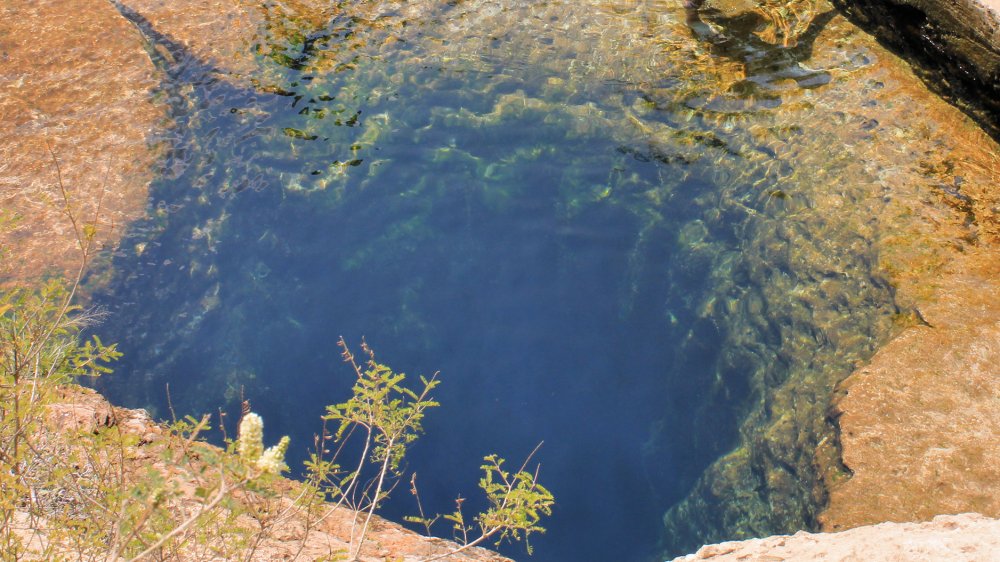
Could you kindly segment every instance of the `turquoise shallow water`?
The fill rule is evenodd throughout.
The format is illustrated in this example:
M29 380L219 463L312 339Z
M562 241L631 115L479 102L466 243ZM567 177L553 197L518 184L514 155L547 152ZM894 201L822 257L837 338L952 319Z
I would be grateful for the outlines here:
M293 460L303 459L325 405L343 400L353 380L335 345L340 335L356 345L364 336L385 363L413 375L441 371L440 408L431 413L406 466L419 474L424 508L448 513L457 494L474 498L480 460L492 451L517 462L541 440L541 480L558 499L547 533L534 540L537 560L646 560L660 555L663 513L684 498L707 465L737 444L740 424L763 394L800 371L847 365L873 341L879 320L894 311L889 290L874 273L869 235L818 210L795 162L780 158L753 130L765 126L785 143L805 134L774 117L786 101L826 87L830 73L808 67L809 40L787 49L766 45L742 23L723 36L709 17L659 3L461 2L405 8L370 2L339 6L307 22L274 15L261 27L255 75L232 77L188 53L136 14L125 13L175 61L162 60L162 92L174 120L161 176L152 187L149 218L135 224L108 268L95 300L112 314L98 332L126 353L114 376L101 381L112 398L166 415L166 384L177 413L212 411L248 399L267 422L268 440L290 434ZM417 509L402 487L384 513L398 519ZM857 343L831 338L825 331L863 333ZM719 82L732 63L744 68L744 78ZM847 53L844 66L867 63Z

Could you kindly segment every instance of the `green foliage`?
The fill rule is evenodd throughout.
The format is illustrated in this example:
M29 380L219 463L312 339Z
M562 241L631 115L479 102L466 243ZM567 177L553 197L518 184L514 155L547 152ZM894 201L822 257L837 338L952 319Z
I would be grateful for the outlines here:
M506 461L495 454L484 457L484 463L481 467L484 473L479 483L489 504L489 509L473 517L480 531L479 538L470 539L469 534L473 527L467 524L462 507L465 500L459 496L456 501L456 509L453 513L444 515L444 519L452 522L454 538L464 545L460 550L477 545L489 539L495 540L497 547L505 540L524 541L529 554L534 552L528 539L531 533L544 533L545 529L539 524L543 515L550 516L554 499L551 493L538 483L538 469L533 473L525 470L537 447L514 474L504 469L503 465ZM412 519L430 525L434 522L423 516L421 508L421 518Z
M407 375L395 373L388 367L375 361L374 353L363 341L362 350L368 357L363 370L356 362L342 337L338 343L343 350L342 357L354 367L357 379L352 389L352 397L345 402L327 407L327 413L323 420L333 421L339 424L335 435L337 440L342 440L350 430L360 426L371 435L375 446L370 460L376 463L387 462L391 471L397 471L408 445L412 444L423 431L422 424L425 410L440 405L428 396L439 383L435 376L430 379L419 377L423 388L419 395L403 385Z
M60 437L44 428L45 408L54 402L60 388L79 377L105 375L120 352L95 337L81 343L79 333L93 317L71 303L74 289L53 280L35 291L15 289L0 297L0 490L0 558L18 560L30 555L54 560L70 554L79 559L142 559L155 552L161 559L191 555L249 560L276 522L281 498L272 485L284 466L287 437L265 451L260 441L262 420L252 412L244 415L239 438L222 451L200 440L209 427L209 417L185 417L163 427L165 443L155 468L140 460L142 440L114 423L91 432ZM328 507L328 497L355 510L351 547L344 559L358 558L375 511L395 487L407 449L422 434L425 411L439 405L430 395L439 383L436 376L419 378L418 392L406 386L407 377L376 361L374 352L363 342L364 363L360 365L341 338L342 355L357 376L348 400L328 407L323 422L334 424L336 430L317 439L317 449L306 464L307 478L295 506L306 516L306 533ZM483 534L471 542L466 535L456 553L490 538L524 540L533 532L544 532L539 519L551 513L552 497L524 467L513 474L503 469L503 458L487 456L481 486L491 507L474 518ZM29 548L18 522L24 515L46 523L46 544ZM350 438L361 439L362 455L352 470L344 470L336 461L337 454ZM421 518L408 518L430 529L441 516L425 517L421 509ZM467 533L461 509L446 517ZM328 440L337 445L336 453L329 455ZM193 483L193 490L181 485L182 480Z
M74 432L72 426L54 430L46 421L50 406L54 405L67 385L84 376L94 377L110 372L109 363L121 356L114 345L106 345L95 337L81 343L80 332L94 317L71 303L75 286L52 280L35 290L15 287L0 297L0 528L0 560L43 559L140 559L155 551L164 559L177 558L176 553L213 553L228 560L252 558L253 543L262 534L237 523L240 517L261 521L267 517L274 494L267 488L270 480L257 463L249 466L233 453L219 450L200 441L209 419L184 418L164 428L163 442L173 444L159 449L159 462L154 468L141 460L143 443L138 435L123 430L116 419L83 432ZM186 492L180 482L194 482L194 493ZM270 455L280 464L282 444ZM238 502L232 492L242 487L246 491Z
M4 559L17 559L25 553L26 546L15 530L14 522L20 513L34 513L51 516L50 511L67 502L73 491L83 490L88 483L76 481L71 491L56 491L43 484L79 477L79 471L62 464L53 465L53 459L78 456L63 448L52 446L46 452L36 438L44 422L47 406L52 403L57 387L82 376L98 376L109 371L108 363L120 356L114 345L106 346L97 337L80 345L78 333L91 317L71 302L73 291L60 281L49 281L36 290L17 288L8 290L0 299L0 490L0 553ZM95 543L91 534L94 526L85 506L71 505L61 515L74 524L66 529L76 529L69 538L77 544L88 545Z
M354 525L362 527L355 547L352 543L352 555L356 557L363 546L371 518L378 507L388 496L393 487L388 481L401 476L400 467L407 449L423 431L422 421L426 410L439 405L429 395L438 384L436 375L430 378L420 377L422 388L419 393L405 386L406 375L377 362L373 350L363 341L361 347L366 359L361 367L343 338L338 341L345 362L351 366L356 377L351 396L347 401L328 406L323 421L336 423L337 428L331 436L324 427L323 435L317 440L317 449L306 463L307 481L313 490L312 497L332 497L338 505L345 504L355 510ZM335 461L337 454L355 433L360 433L363 450L355 470L345 472ZM338 446L332 458L325 458L329 438ZM365 516L363 523L358 522L362 512Z
M554 499L551 493L537 482L537 473L526 472L523 466L515 475L503 469L504 460L496 455L490 455L484 458L485 464L481 467L485 474L478 485L485 493L490 505L489 509L476 518L482 530L497 529L497 544L508 538L525 541L529 554L532 550L527 539L532 532L545 532L544 528L539 525L542 515L550 515Z
M81 376L97 376L111 371L107 364L120 356L115 345L106 346L96 336L81 345L77 340L80 329L92 319L77 306L70 304L71 292L63 283L53 280L43 285L39 290L12 289L0 298L0 376L5 389L9 390L20 381L31 380L35 383L64 383Z
M355 510L354 527L361 526L357 541L353 529L349 559L356 559L360 554L372 515L402 475L400 468L408 447L423 431L422 422L426 409L439 406L429 393L438 386L437 374L430 378L420 377L420 393L403 385L407 377L376 361L372 348L363 342L361 348L366 358L362 368L342 337L338 342L345 362L351 365L356 377L351 396L347 401L328 407L323 422L334 422L337 429L330 435L325 429L316 441L316 450L306 463L308 488L307 503L331 497L340 505L345 504ZM453 523L455 537L462 544L451 552L427 560L436 560L493 539L499 544L505 540L524 540L530 553L529 534L545 531L540 524L542 516L550 515L554 496L537 482L537 474L525 470L534 452L515 474L503 469L504 460L495 454L485 457L480 485L490 506L487 511L473 517L481 532L477 538L471 538L461 508L463 500L459 497L456 512L442 516ZM345 470L336 461L346 442L359 432L364 452L353 470ZM422 525L428 534L442 515L426 516L421 504L414 474L409 482L419 510L419 516L405 517L406 521ZM334 451L329 457L328 441L333 441Z

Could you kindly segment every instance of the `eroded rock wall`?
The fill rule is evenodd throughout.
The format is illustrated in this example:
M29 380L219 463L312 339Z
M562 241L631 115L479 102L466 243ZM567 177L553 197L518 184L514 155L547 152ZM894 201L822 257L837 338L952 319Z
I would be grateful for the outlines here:
M975 117L994 138L1000 138L1000 3L996 0L878 0L872 1L834 0L835 4L855 22L916 63L928 85Z

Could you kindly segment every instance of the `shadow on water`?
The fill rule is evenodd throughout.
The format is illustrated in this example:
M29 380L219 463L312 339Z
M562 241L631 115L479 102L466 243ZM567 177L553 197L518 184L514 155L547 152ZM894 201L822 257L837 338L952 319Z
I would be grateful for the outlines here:
M778 187L791 170L766 149L700 120L681 120L674 100L609 81L572 90L567 81L509 56L510 35L497 30L490 50L468 60L431 50L443 17L461 21L460 4L445 3L413 22L393 13L369 17L335 9L302 26L265 14L257 71L246 83L197 58L133 10L117 7L148 38L150 55L166 74L160 89L173 117L162 177L152 185L149 217L132 226L96 299L112 313L100 335L126 352L115 376L98 381L112 398L166 416L165 384L180 415L233 407L246 397L267 422L268 441L291 434L293 462L305 456L325 405L342 401L352 382L334 344L340 335L356 345L364 336L385 363L414 375L441 371L440 409L431 413L406 468L418 472L425 509L450 513L456 495L474 498L481 457L495 451L515 463L543 439L541 480L558 499L547 533L535 540L537 560L653 560L664 511L685 496L708 465L738 442L740 423L759 396L760 371L779 382L795 359L779 352L796 317L783 309L784 293L820 276L799 270L788 249L828 243L823 234L803 234L800 223L813 219L805 196L788 197ZM803 66L827 13L816 19L794 48L758 44L749 22L716 20L691 8L688 23L698 37L746 68L746 80L735 87L735 98L779 101L785 79L802 88L820 87L829 76ZM415 511L408 494L398 493L385 512L396 520ZM861 252L830 268L866 272L869 257ZM786 304L812 313L815 301ZM845 281L843 291L868 294ZM520 558L517 545L504 551Z
M829 10L815 17L801 35L794 38L794 44L785 46L772 44L761 37L761 29L766 27L767 20L762 14L755 11L748 11L733 15L725 15L716 8L704 8L705 0L691 0L685 4L688 27L695 38L710 45L714 55L742 64L744 77L729 86L729 91L739 100L751 99L768 107L775 107L781 103L781 94L792 89L812 89L828 84L831 78L827 71L809 68L805 63L811 58L814 41L826 24L838 13L834 10Z

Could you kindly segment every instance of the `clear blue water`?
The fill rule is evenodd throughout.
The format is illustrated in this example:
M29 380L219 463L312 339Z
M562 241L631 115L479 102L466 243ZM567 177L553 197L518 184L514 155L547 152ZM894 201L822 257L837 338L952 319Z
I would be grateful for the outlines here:
M420 17L384 10L374 17L367 3L331 11L320 28L278 18L261 31L257 74L234 77L191 55L131 13L152 41L172 51L176 64L164 64L162 94L173 114L162 175L152 187L149 218L135 225L106 270L96 301L112 313L99 331L126 354L115 375L101 382L113 398L167 417L165 385L179 414L231 409L245 396L265 419L268 439L291 435L293 463L306 455L325 405L343 401L353 380L335 345L340 335L356 345L364 336L385 363L414 376L440 371L439 402L406 464L418 474L425 509L450 513L456 495L475 499L480 460L493 451L517 463L540 442L541 480L558 500L546 534L535 538L535 560L648 560L657 557L664 511L684 497L706 466L734 445L763 369L780 380L794 360L780 354L787 316L760 285L791 286L817 279L799 270L787 248L801 244L836 250L837 242L800 226L814 219L807 195L788 197L790 166L719 111L751 119L781 105L782 95L766 78L721 94L691 75L690 60L642 71L649 13L588 12L588 6L554 3L525 20L530 3L435 5ZM796 74L793 91L824 86L823 73L799 71L799 60L782 53L775 71ZM837 266L867 279L872 257L859 250L853 233L843 238L854 253ZM605 60L610 23L636 29L632 46ZM397 520L417 509L402 486L383 514ZM665 11L658 32L666 34L684 15ZM561 13L568 25L555 30L554 13ZM504 551L519 558L524 550L516 544Z

